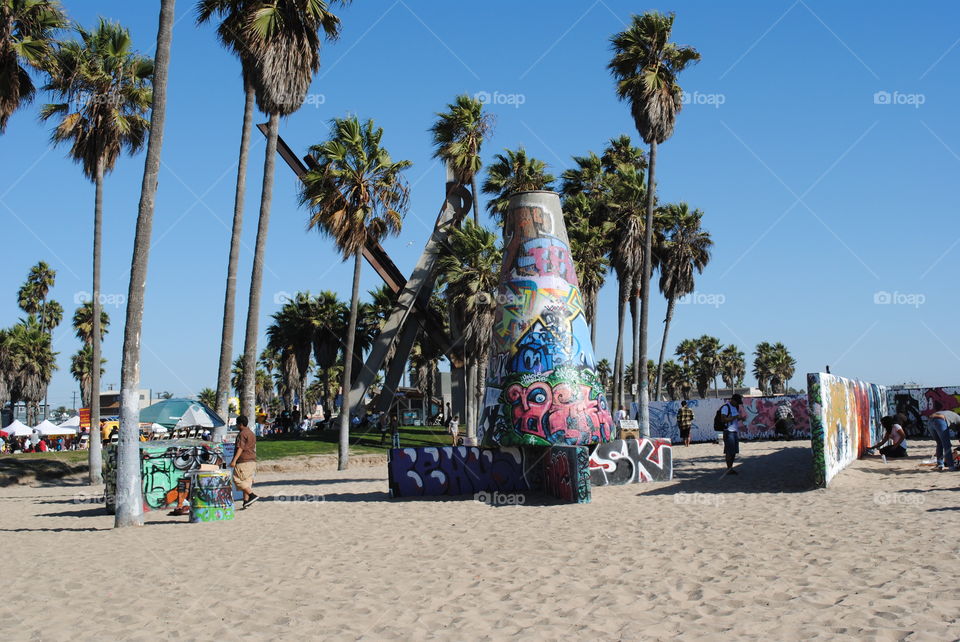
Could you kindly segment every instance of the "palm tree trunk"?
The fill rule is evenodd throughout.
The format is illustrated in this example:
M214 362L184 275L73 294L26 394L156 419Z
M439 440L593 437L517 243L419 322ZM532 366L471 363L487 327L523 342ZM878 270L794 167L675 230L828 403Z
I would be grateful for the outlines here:
M101 320L100 293L102 242L103 168L102 157L97 163L95 183L95 207L93 243L92 344L92 359L90 379L90 434L88 460L89 466L89 483L94 486L103 483L102 474L102 455L101 434L99 428L100 410L99 388L100 384L101 336Z
M649 410L647 348L647 342L652 249L653 215L653 206L655 198L655 168L657 148L657 143L654 139L650 144L650 149L648 170L647 207L645 222L644 253L642 259L641 301L640 320L640 398L640 429L641 435L646 436L650 435Z
M613 386L613 402L614 410L616 411L623 407L624 402L623 393L623 336L625 317L625 308L624 285L621 283L618 294L618 325L617 342L613 375L614 379Z
M231 239L228 260L228 269L224 305L216 399L216 411L226 422L224 426L215 429L214 442L222 441L229 422L229 396L235 320L235 307L237 268L242 228L248 159L255 101L255 93L250 83L245 81L245 103L239 156Z
M596 337L597 325L596 321L597 317L597 312L596 308L597 302L597 294L595 291L591 296L592 301L591 306L592 310L593 310L590 321L591 341L591 346L595 356L596 354Z
M118 448L116 515L115 527L143 525L143 511L139 441L139 416L140 348L146 279L165 120L167 83L174 17L175 0L162 0L159 19L154 77L150 132L142 184L128 293L122 360L120 430Z
M640 387L639 382L639 376L641 371L639 362L640 348L638 339L639 335L639 317L638 313L639 297L630 298L629 306L632 323L632 379L631 396L633 403L637 403L638 399L637 396Z
M363 254L358 250L355 255L355 261L350 310L347 332L347 342L344 354L343 391L341 397L338 466L338 471L347 469L349 461L349 441L352 369L353 361L352 356L356 339L356 330L358 313L360 278L362 266L361 258Z
M279 115L275 113L270 115L264 163L264 170L258 228L251 279L246 323L244 357L244 372L254 373L244 379L244 389L241 401L241 414L256 418L255 386L257 359L258 322L262 285L263 265L270 219L275 161L278 138Z
M661 400L661 391L663 368L668 335L671 322L675 306L676 297L672 296L669 299L667 312L665 320L665 325L659 357L656 379L655 400Z
M479 206L478 191L477 186L476 175L474 173L471 183L471 187L473 203L473 216L475 224L479 225L479 217L478 210Z

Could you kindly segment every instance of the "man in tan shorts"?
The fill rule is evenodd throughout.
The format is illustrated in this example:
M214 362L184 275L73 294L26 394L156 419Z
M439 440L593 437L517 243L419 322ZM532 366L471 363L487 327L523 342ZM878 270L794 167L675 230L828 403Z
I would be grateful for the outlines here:
M236 489L243 492L243 504L241 508L245 509L260 498L252 492L253 481L256 473L256 435L249 429L248 420L244 414L237 417L237 424L239 431L235 444L235 452L231 464L233 471L233 478Z

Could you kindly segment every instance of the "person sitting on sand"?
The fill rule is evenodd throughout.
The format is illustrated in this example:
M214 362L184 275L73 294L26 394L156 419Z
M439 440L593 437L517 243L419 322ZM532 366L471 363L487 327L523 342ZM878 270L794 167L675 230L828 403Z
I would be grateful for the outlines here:
M932 432L936 441L936 453L937 465L940 470L958 470L951 446L950 435L950 429L960 429L960 415L952 411L946 410L938 410L930 416Z
M890 416L885 416L881 418L881 425L885 430L885 434L882 440L870 448L870 450L879 449L879 454L887 458L899 458L907 456L906 443L906 435L901 425L897 423L894 417ZM883 446L887 441L891 442L889 446Z

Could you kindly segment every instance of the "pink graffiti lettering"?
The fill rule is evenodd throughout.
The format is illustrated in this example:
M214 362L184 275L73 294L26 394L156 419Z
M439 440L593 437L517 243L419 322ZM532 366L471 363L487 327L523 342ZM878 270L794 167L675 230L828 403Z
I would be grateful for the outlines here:
M512 412L515 429L522 433L528 433L544 438L546 437L544 430L544 417L550 409L553 398L553 393L548 384L540 382L525 388L518 384L511 385L506 391L506 397L513 407Z

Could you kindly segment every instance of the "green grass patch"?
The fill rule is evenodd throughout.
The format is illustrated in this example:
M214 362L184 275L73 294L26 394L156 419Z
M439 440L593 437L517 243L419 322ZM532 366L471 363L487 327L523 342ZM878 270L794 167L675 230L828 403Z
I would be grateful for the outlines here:
M30 460L47 460L58 461L70 464L86 463L89 458L88 451L84 450L80 451L69 451L38 453L24 453L13 455L4 455L8 457L15 459Z
M277 435L258 438L257 445L258 460L270 460L299 455L334 454L338 453L339 430L335 428L317 433ZM450 438L443 427L427 427L401 426L400 431L400 443L401 447L416 446L451 446ZM391 435L388 433L381 443L381 434L375 425L365 429L353 429L350 434L350 454L384 454L391 446Z

